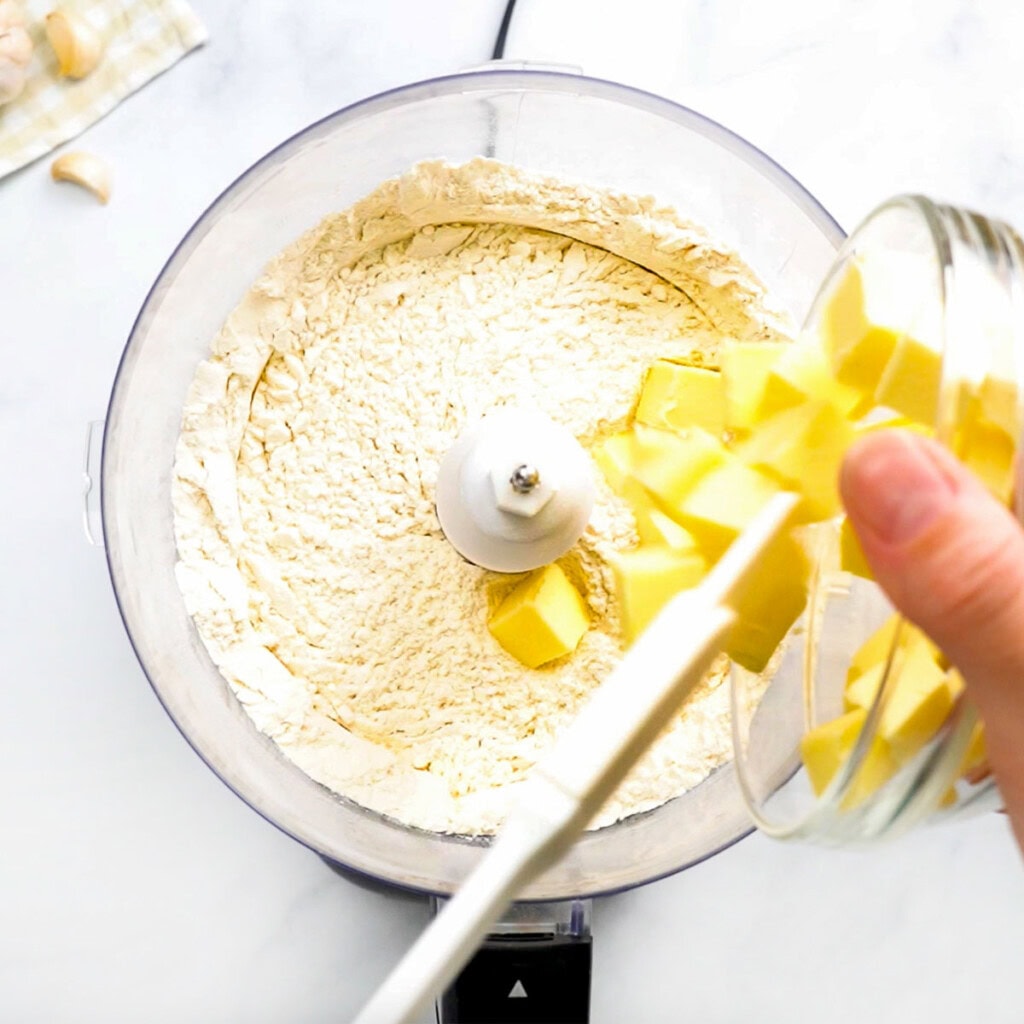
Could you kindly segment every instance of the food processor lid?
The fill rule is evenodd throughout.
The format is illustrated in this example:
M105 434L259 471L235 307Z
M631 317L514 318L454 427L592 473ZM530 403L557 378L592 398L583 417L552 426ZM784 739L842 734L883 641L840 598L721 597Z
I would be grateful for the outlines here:
M211 661L197 635L174 578L176 555L170 494L175 448L186 390L217 329L267 261L302 232L421 159L443 157L456 162L484 154L565 178L587 178L676 205L742 250L776 296L799 318L843 235L835 223L797 183L759 151L712 121L666 100L617 84L554 72L494 70L431 80L381 94L333 114L283 143L247 171L211 205L179 245L148 295L122 356L109 405L103 455L103 518L107 557L121 613L135 650L159 698L190 743L228 785L268 820L330 860L399 886L438 893L450 893L479 857L483 841L416 831L366 810L316 784L257 730ZM667 804L582 837L570 856L524 893L530 900L617 891L666 875L712 855L748 833L751 828L729 764L694 789Z

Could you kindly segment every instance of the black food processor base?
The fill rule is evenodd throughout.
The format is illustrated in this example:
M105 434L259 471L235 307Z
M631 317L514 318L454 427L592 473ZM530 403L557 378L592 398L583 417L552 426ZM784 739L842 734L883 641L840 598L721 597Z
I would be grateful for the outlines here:
M437 1005L437 1024L586 1024L589 1018L592 942L589 927L589 901L571 901L566 903L513 905Z

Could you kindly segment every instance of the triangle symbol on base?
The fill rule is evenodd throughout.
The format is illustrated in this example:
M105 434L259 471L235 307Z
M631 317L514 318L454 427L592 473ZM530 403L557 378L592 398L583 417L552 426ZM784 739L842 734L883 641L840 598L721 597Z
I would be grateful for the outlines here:
M528 996L524 986L520 980L517 980L509 993L507 998L527 998Z

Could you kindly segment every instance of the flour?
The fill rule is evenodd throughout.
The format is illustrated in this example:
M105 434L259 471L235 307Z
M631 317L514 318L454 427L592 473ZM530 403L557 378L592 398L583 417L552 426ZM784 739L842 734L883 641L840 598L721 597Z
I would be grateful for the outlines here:
M424 163L308 233L278 257L230 316L197 373L184 410L173 491L181 592L212 658L258 727L312 778L371 809L428 830L474 834L495 830L516 786L618 661L622 650L607 556L637 540L632 514L601 482L591 525L560 563L584 595L594 623L574 654L539 670L527 670L500 648L485 628L488 613L515 582L464 562L442 536L433 508L433 488L440 459L463 430L495 407L513 405L538 407L588 446L628 424L646 366L659 357L714 363L722 337L771 338L780 328L751 272L733 255L653 201L540 177L489 160L456 167ZM731 756L726 665L720 662L593 823L598 826L653 807L691 788Z

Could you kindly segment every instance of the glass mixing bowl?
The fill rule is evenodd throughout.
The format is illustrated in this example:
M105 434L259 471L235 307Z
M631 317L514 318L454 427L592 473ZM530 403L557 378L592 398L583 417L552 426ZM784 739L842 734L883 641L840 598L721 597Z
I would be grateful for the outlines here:
M171 256L145 302L124 351L110 398L102 461L102 513L109 568L126 629L155 691L190 744L230 787L268 820L328 859L396 885L442 894L451 892L480 858L483 842L417 831L363 809L312 781L256 729L210 660L183 604L174 576L176 556L170 492L174 455L186 390L219 327L271 257L330 212L344 209L379 184L427 158L461 162L483 154L540 172L658 197L738 250L799 324L843 239L841 229L804 189L766 156L716 123L669 101L612 83L548 71L488 70L415 84L366 100L324 119L282 144L239 178L201 217ZM749 832L752 823L729 764L690 792L659 808L582 837L570 855L523 894L528 899L554 899L620 890L677 871L724 848Z
M887 741L886 724L899 718L895 696L912 660L906 652L922 639L911 624L903 622L880 650L878 685L844 763L818 796L800 766L800 743L807 732L852 710L848 674L864 668L851 666L851 657L894 612L875 582L842 569L838 522L816 527L815 571L807 613L792 633L781 665L760 707L743 696L757 682L737 668L733 674L734 753L740 781L757 826L770 835L848 846L898 835L926 820L945 820L999 807L1001 800L978 743L978 717L956 673L939 657L946 688L918 719L919 728L908 750ZM914 363L913 391L900 400L911 416L895 417L877 409L861 421L863 428L890 423L931 434L975 470L991 491L1024 521L1019 453L1024 408L1024 243L1010 226L969 211L937 204L922 196L901 196L884 203L851 234L809 312L803 334L810 343L828 333L823 324L832 298L853 267L882 268L884 273L862 278L866 307L885 305L894 337L915 340L936 355ZM881 764L885 780L865 793L864 779ZM887 394L880 378L877 396Z

